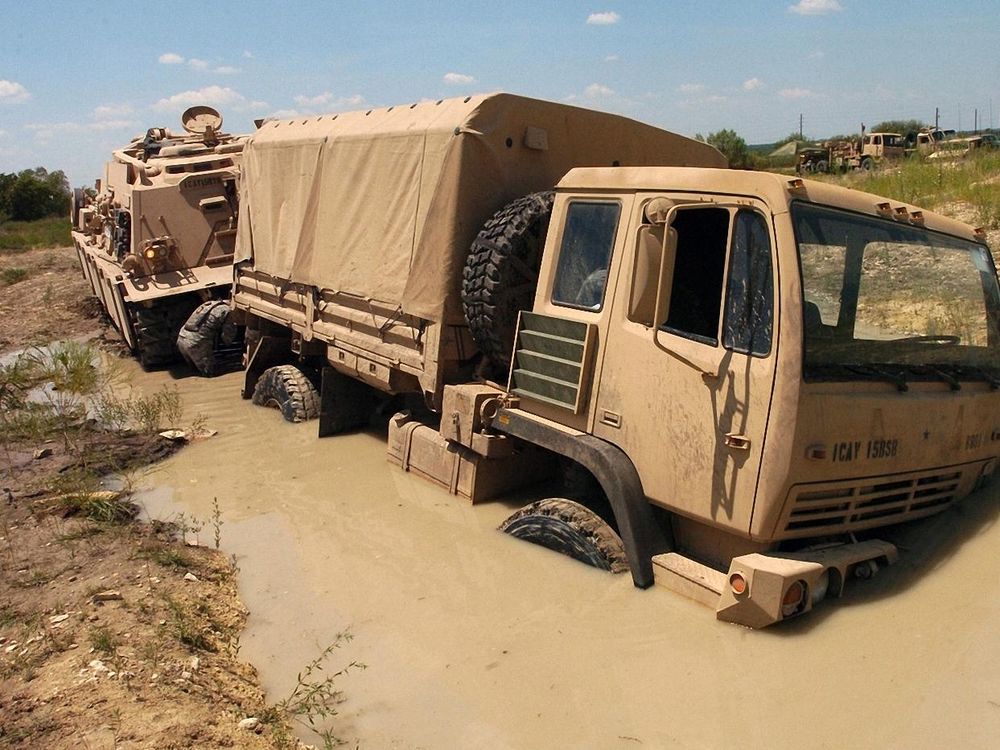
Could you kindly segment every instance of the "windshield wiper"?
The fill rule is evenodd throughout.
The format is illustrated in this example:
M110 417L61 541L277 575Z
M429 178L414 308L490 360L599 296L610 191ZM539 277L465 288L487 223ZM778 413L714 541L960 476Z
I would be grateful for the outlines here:
M852 363L842 365L845 369L858 374L867 376L893 383L901 393L907 391L909 387L905 376L901 370L895 371L889 370L880 365L870 364L860 364Z

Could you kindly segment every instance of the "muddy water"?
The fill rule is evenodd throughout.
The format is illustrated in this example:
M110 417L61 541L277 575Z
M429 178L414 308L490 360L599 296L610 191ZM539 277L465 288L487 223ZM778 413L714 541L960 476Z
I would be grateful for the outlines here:
M884 748L995 747L1000 737L1000 575L997 564L999 493L981 493L957 509L903 532L898 541L905 546L902 563L788 626L755 632L715 621L712 611L664 590L637 591L626 575L614 577L497 533L494 528L512 509L500 502L472 507L386 463L384 439L374 432L317 440L315 424L293 425L238 398L240 374L210 380L177 380L189 415L202 414L219 436L186 448L148 476L144 503L153 514L183 513L209 520L214 496L222 509L222 547L238 556L243 597L251 612L241 654L257 665L269 694L277 699L293 689L297 672L344 628L356 636L336 658L363 661L369 668L344 679L337 733L370 748L560 748L871 747ZM170 376L135 374L137 383L154 390ZM211 544L211 524L200 533Z

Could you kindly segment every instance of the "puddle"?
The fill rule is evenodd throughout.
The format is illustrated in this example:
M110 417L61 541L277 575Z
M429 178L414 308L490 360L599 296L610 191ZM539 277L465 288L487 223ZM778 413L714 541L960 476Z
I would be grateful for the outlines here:
M346 697L335 726L340 737L374 748L485 748L942 747L990 747L1000 733L1000 580L995 563L1000 541L996 491L904 534L902 563L788 627L755 632L718 622L710 610L664 590L637 591L627 575L611 576L494 531L511 509L499 502L474 507L388 464L380 435L364 433L318 440L315 423L293 425L239 398L240 372L210 380L178 379L188 420L201 413L218 436L189 446L148 474L142 502L154 517L182 512L208 522L218 497L223 549L239 558L241 593L251 613L240 654L257 666L271 700L287 696L303 666L346 627L355 635L332 662L363 661L369 668L340 681ZM168 373L143 374L135 367L134 383L151 392L170 380ZM207 522L201 542L211 545L214 531Z

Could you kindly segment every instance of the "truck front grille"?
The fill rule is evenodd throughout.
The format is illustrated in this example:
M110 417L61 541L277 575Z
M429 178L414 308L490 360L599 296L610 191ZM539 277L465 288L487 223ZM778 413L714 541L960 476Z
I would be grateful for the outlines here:
M914 473L793 486L779 528L783 529L782 537L789 538L856 530L880 526L929 515L944 509L971 489L978 464Z

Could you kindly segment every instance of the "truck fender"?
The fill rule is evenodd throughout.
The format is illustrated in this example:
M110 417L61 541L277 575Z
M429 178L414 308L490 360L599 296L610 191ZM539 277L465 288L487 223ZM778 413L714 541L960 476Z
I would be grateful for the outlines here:
M535 420L520 412L502 408L492 423L493 429L547 449L571 459L589 470L598 481L609 500L625 549L634 585L639 588L649 588L654 582L652 556L671 550L671 545L654 517L651 505L646 500L639 475L629 457L619 448L591 435L569 433Z

